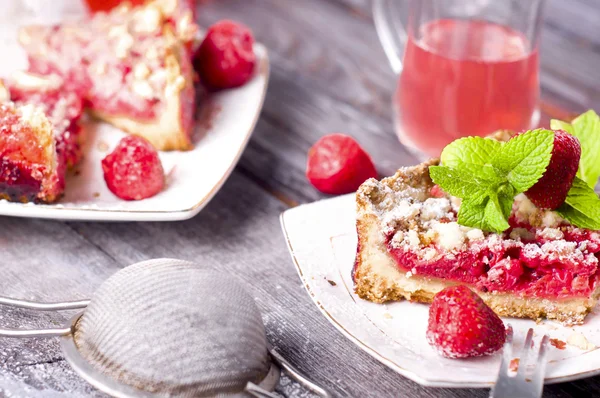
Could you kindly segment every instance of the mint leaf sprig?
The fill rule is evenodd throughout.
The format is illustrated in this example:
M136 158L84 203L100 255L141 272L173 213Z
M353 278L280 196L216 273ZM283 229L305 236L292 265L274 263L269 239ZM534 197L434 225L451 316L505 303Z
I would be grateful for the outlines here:
M582 153L578 173L578 177L587 183L591 188L595 187L600 177L600 161L597 156L600 152L600 118L598 114L591 109L576 118L570 123L558 120L551 120L551 129L561 129L573 135L579 139L581 145Z
M515 196L533 186L543 175L549 165L552 154L554 139L554 134L551 130L537 129L519 135L506 143L487 138L475 137L467 137L455 141L445 148L441 156L441 166L430 166L431 179L449 194L463 199L458 216L458 224L499 233L509 228L508 220Z

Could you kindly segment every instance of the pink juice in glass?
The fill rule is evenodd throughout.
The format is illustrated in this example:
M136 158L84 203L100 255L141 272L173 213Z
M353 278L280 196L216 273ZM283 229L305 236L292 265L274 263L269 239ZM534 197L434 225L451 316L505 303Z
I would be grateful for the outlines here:
M423 25L420 29L420 38L409 37L404 55L403 68L398 84L395 100L397 129L402 142L430 156L438 156L444 147L457 138L474 135L485 136L498 129L525 130L533 127L539 118L538 105L538 53L536 49L532 50L526 38L520 33L508 27L490 22L447 19L440 19Z

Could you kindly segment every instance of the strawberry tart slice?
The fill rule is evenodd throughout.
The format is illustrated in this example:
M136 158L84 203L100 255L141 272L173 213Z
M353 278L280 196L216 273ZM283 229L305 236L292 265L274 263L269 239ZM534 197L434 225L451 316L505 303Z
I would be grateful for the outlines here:
M466 285L479 295L498 315L531 318L549 318L568 324L580 324L595 305L600 293L600 231L593 229L578 227L563 217L572 214L564 207L553 210L539 208L523 193L512 196L506 211L506 226L497 231L465 225L465 221L481 220L495 211L491 199L461 199L446 192L431 179L439 160L433 160L417 166L400 169L394 176L379 181L372 179L365 182L357 192L357 215L358 249L353 275L356 292L361 298L379 303L402 299L430 303L436 294L448 286ZM451 192L464 192L466 188L456 183L472 178L456 172L450 180ZM591 212L598 216L598 199L590 188L581 189L590 193ZM468 219L465 205L477 209L476 205L486 206L479 216ZM525 191L527 187L522 179L511 182ZM479 181L487 181L483 169L478 167ZM526 162L522 161L508 177L514 176ZM583 220L596 226L580 213L573 220ZM578 157L570 177L572 182L579 162ZM503 206L498 206L498 216L489 220L502 218ZM577 207L576 196L565 201ZM494 194L496 204L501 195ZM474 185L479 198L484 198ZM530 151L540 147L538 142ZM493 149L495 144L485 141ZM465 145L460 153L466 153Z
M62 81L58 76L46 77L23 73L18 73L11 79L0 85L1 106L0 113L0 198L12 201L27 202L31 201L49 203L58 200L64 191L66 170L78 163L81 157L80 143L81 129L79 122L82 112L82 102L79 95L69 90L64 90Z
M190 47L195 33L195 26L191 11L174 0L158 0L133 8L127 2L107 13L97 13L90 19L64 23L56 26L28 26L21 30L19 40L28 55L31 71L41 75L57 74L65 79L68 85L81 92L92 114L130 133L142 136L147 139L159 150L185 150L191 147L191 133L195 103Z
M55 138L52 124L41 109L32 104L18 106L10 102L0 104L0 198L15 201L27 202L32 201L51 202L57 200L64 188L64 181L61 175L56 149Z
M82 157L81 146L83 142L83 130L80 124L80 120L83 114L83 102L80 94L72 90L63 89L64 81L56 75L44 76L26 72L16 72L5 83L9 93L10 99L19 105L34 104L44 112L53 126L56 139L56 145L60 162L68 169L78 164Z

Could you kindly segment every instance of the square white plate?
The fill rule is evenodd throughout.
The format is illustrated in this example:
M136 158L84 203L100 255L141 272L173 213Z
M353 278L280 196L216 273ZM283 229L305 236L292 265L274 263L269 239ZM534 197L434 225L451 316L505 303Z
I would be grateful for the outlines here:
M242 87L211 94L201 100L198 107L199 121L195 128L194 149L186 152L161 152L160 157L167 175L167 185L164 191L151 198L140 201L124 201L113 195L105 185L100 161L114 148L125 133L107 124L99 122L86 123L86 145L82 162L77 167L78 173L67 175L65 195L58 203L52 205L11 203L4 200L0 201L0 215L70 220L129 221L168 221L188 219L197 214L219 190L236 165L252 133L261 111L269 79L269 62L267 52L264 46L256 44L257 65L252 79ZM7 76L11 71L26 67L25 56L16 43L15 27L0 26L0 44L3 50L3 61L0 66L0 76Z
M423 385L439 387L489 387L495 382L501 358L500 354L482 358L455 360L442 358L428 344L425 337L428 317L428 306L406 301L387 304L377 304L360 299L354 292L351 275L357 246L357 238L355 228L355 204L353 194L293 208L282 214L281 221L292 258L302 281L314 302L329 321L348 338L362 349L398 373ZM546 383L564 382L600 374L600 350L596 349L586 351L569 345L563 350L550 346ZM515 333L515 353L519 353L528 328L535 328L534 340L537 345L544 334L564 341L575 332L581 333L592 343L600 345L600 318L595 309L587 318L584 326L566 327L547 320L538 324L532 320L504 318L504 322L513 326Z

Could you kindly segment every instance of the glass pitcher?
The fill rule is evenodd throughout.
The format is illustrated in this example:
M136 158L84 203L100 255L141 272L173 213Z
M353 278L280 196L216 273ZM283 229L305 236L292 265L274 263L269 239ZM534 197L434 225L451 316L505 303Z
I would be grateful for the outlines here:
M373 0L373 12L376 29L392 68L399 75L393 103L396 132L401 142L422 157L438 156L444 147L457 138L474 135L485 136L498 129L525 130L538 126L539 120L539 35L542 11L545 0Z

